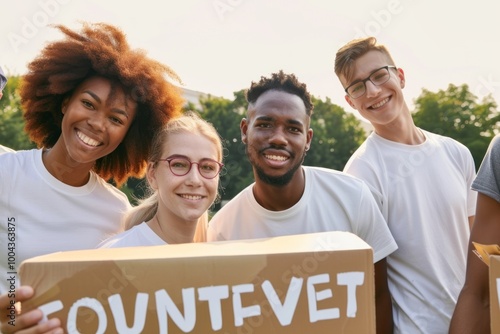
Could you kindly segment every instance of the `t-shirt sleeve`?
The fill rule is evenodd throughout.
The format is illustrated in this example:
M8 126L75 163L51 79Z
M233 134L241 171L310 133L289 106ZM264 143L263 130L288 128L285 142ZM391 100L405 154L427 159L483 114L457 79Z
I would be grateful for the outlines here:
M500 203L500 136L496 136L492 141L481 164L479 171L472 185L472 189L473 189L494 199Z
M389 255L397 249L398 247L389 229L387 224L376 203L367 185L363 183L358 211L359 215L357 220L358 224L358 229L357 234L373 248L374 256L374 263L378 262Z

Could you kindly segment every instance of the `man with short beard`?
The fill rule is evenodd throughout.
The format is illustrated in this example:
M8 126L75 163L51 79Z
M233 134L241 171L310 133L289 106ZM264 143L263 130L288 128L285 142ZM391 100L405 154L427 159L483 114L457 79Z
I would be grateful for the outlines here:
M309 149L314 132L310 127L310 119L313 109L311 97L304 84L299 82L294 74L286 74L281 71L268 78L262 77L260 81L252 84L246 95L248 103L247 117L242 120L240 125L242 141L245 145L248 158L253 167L255 182L243 190L221 209L209 222L208 241L262 238L298 234L333 231L346 231L356 234L373 248L375 268L377 333L392 333L392 306L386 278L386 257L398 248L378 207L367 186L360 180L338 171L324 168L303 166L304 157Z

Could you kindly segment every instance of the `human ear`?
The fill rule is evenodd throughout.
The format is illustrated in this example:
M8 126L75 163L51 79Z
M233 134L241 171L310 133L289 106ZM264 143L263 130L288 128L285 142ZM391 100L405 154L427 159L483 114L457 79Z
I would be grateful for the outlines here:
M69 104L69 97L67 97L63 99L61 106L61 111L63 115L66 113L68 102Z
M353 104L351 99L349 95L346 94L345 97L346 102L354 109L356 109L355 105Z
M398 75L400 83L401 90L402 89L405 87L405 75L403 69L399 68L398 69Z
M246 118L243 118L240 123L241 137L242 142L245 144L247 143L247 135L246 135L248 127L247 120Z
M156 178L156 164L158 163L152 162L148 162L147 170L146 175L148 182L152 189L157 190L158 188L158 184Z

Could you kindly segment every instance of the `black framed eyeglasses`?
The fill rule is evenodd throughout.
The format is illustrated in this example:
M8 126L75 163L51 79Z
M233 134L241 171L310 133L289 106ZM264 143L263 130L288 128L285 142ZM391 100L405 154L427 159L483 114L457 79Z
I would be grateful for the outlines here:
M198 162L192 162L186 158L180 157L170 157L163 159L159 159L159 161L166 161L168 164L170 170L174 175L179 176L183 176L189 173L191 169L193 164L196 164L199 172L201 176L207 179L213 179L219 174L221 170L224 165L221 163L211 159L203 159Z
M389 68L397 69L397 66L387 65L373 71L366 79L356 81L347 87L345 91L351 98L355 99L360 97L365 94L366 90L366 82L369 81L373 83L374 85L379 86L385 83L389 80L390 76Z

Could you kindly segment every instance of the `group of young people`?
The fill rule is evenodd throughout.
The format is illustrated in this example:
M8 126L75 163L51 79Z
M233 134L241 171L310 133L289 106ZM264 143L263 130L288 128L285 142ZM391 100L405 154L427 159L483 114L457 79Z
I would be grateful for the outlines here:
M242 191L209 220L207 211L218 197L220 172L223 168L223 151L220 137L215 128L194 112L182 112L182 98L178 89L164 77L178 78L173 70L129 46L123 33L118 28L105 24L85 24L80 32L59 26L66 38L48 45L30 65L20 91L26 123L26 130L39 149L0 154L0 220L12 222L15 232L16 266L29 257L60 251L100 247L122 247L255 238L337 230L353 232L367 242L374 250L377 333L480 333L489 330L487 267L473 254L469 239L482 243L500 243L500 234L495 227L500 211L500 139L494 139L476 178L474 162L468 149L457 141L420 129L414 124L403 94L405 74L395 63L387 49L373 38L353 40L340 49L335 56L335 72L345 90L347 102L372 124L374 130L341 171L302 165L315 133L310 127L313 105L307 87L294 75L280 71L252 83L246 94L249 109L240 124L241 138L253 169L255 182ZM38 310L17 314L15 328L7 322L8 288L3 280L0 284L1 333L63 333L59 319L40 322L43 314ZM130 176L141 177L145 175L150 187L149 195L136 207L131 207L126 197L108 181L120 185ZM15 289L16 301L23 302L34 295L32 287L22 286ZM7 246L8 225L2 222L0 233L2 248ZM0 269L6 274L9 264L5 257L0 259Z

